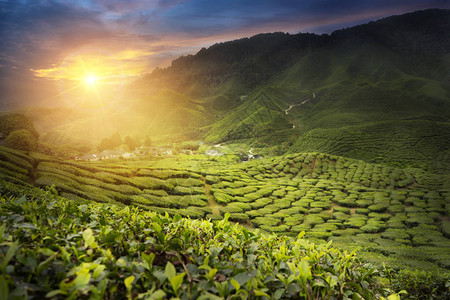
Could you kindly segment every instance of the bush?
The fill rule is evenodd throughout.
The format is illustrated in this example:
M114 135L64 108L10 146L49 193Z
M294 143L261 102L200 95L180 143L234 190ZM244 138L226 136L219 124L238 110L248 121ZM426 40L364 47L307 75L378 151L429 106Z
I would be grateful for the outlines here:
M206 175L205 178L205 182L208 184L214 184L219 182L220 180L218 176L210 175Z
M249 203L252 208L255 209L261 208L266 206L267 205L272 203L273 201L272 199L268 198L260 198L252 202Z
M340 230L335 230L331 232L333 236L353 236L362 232L358 229L354 228L346 228L348 229Z
M294 233L299 233L303 231L309 231L311 227L310 224L302 223L303 224L296 225L291 227L291 231Z
M226 204L232 201L233 201L233 197L221 192L214 192L214 197L217 203L224 204Z
M321 201L313 201L315 202L311 202L310 205L311 208L319 208L326 209L330 208L330 204L329 202Z
M294 214L289 216L285 218L284 217L284 221L286 225L293 226L301 224L303 222L304 216L301 214Z
M441 230L443 234L445 237L450 238L450 221L444 220L443 222L442 220L441 226Z
M333 212L332 216L334 219L341 220L345 220L351 217L350 216L349 214L346 214L342 212L336 211L338 212Z
M319 224L315 225L311 231L317 232L316 231L322 232L333 231L339 230L338 229L338 228L335 224L329 223L322 223L324 224Z
M265 225L261 225L261 227L260 228L264 230L269 232L285 234L288 233L289 229L289 226L285 225L273 226Z
M366 199L362 199L360 200L356 200L355 202L358 207L365 208L371 205L372 205L373 201L371 200Z
M390 228L401 229L405 228L405 226L403 222L402 218L395 217L391 217L387 222L388 227Z
M332 236L331 232L327 232L313 231L309 231L306 236L310 238L326 239L324 240L328 239L327 238Z
M269 226L275 226L279 224L280 222L280 220L276 218L268 217L264 216L266 217L257 217L251 221L256 226L266 225Z
M311 225L321 224L325 222L322 217L316 214L309 214L305 216L305 217L304 223Z
M204 194L204 189L199 187L189 187L179 186L175 186L173 193L177 195L183 195L200 194Z
M355 205L355 198L351 197L346 197L348 198L338 199L335 200L339 205L347 207L354 207Z
M358 228L359 228L365 225L367 217L363 215L352 215L351 217L344 222L344 225L349 227Z
M426 214L419 213L417 214L409 214L407 219L405 222L407 225L412 226L416 226L422 224L434 224L434 220Z
M399 213L404 211L404 206L402 205L392 205L387 208L387 210L388 212L393 213Z
M450 284L450 277L449 273L429 272L418 270L411 270L405 269L400 271L392 276L392 285L394 290L406 290L409 295L413 295L415 299L450 299L450 290L448 287Z
M249 215L245 213L230 213L229 219L232 221L238 222L242 222L244 223L248 221L249 219Z
M350 212L350 209L346 207L341 207L337 206L333 208L333 211L340 212L347 214L351 213Z
M359 208L355 210L356 215L357 214L367 215L371 212L368 209L364 208Z
M371 218L374 218L379 219L383 221L386 221L390 219L391 217L391 215L389 214L383 214L374 212L370 212L368 216Z
M377 219L369 219L366 224L359 229L365 233L376 233L380 232L385 229L386 225L385 222L380 221Z
M382 212L386 210L389 206L389 204L383 203L377 203L379 204L374 204L369 206L368 209L373 212Z
M390 228L380 234L382 238L392 239L390 240L402 239L409 240L410 236L404 231L406 230L398 229L392 229Z

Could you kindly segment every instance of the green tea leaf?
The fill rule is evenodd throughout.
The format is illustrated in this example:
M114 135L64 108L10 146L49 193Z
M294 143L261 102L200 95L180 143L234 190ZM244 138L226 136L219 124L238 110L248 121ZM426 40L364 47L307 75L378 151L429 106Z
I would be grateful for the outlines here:
M19 242L17 241L16 241L12 243L8 249L8 250L3 260L2 265L2 269L6 268L6 267L10 261L13 257L19 246Z
M56 253L55 253L44 261L39 264L36 269L36 274L39 275L43 270L47 268L50 264L58 255L57 251Z
M29 229L37 229L37 228L34 224L25 222L21 223L19 223L14 225L14 227L18 228Z
M299 268L300 276L304 282L311 278L311 271L307 261L304 259L299 263Z
M3 236L6 228L6 224L5 223L1 225L0 228L0 243L3 239Z
M85 230L84 230L82 235L85 242L85 246L86 248L90 247L93 249L97 248L98 245L97 244L95 241L95 238L94 238L92 229L88 228Z
M4 275L0 275L0 299L8 299L9 290L8 288L8 284L6 280Z
M176 276L176 270L174 266L171 262L168 262L166 265L165 269L165 273L168 279L171 280L172 280L172 278Z
M261 297L263 296L269 298L271 297L266 293L260 290L255 289L254 292L255 296L261 296Z
M95 280L99 275L100 277L100 275L106 267L105 265L101 265L97 266L94 270L93 275L92 275Z
M173 289L175 293L177 293L180 286L183 281L183 279L186 274L187 273L183 273L179 274L170 279L171 284Z
M46 256L50 256L54 255L55 252L52 250L48 248L42 248L44 249L39 249L39 253L40 253Z
M246 283L252 278L250 274L247 272L242 272L233 277L236 281L237 282L242 286Z
M124 282L125 286L128 291L130 292L131 290L132 284L135 278L136 277L132 275L128 277L124 280Z
M225 299L223 297L219 297L211 293L207 292L203 292L202 295L201 294L199 298L198 296L198 300L221 300Z
M147 299L151 300L160 300L165 299L166 293L162 290L159 290L155 291L155 292L151 294L150 298Z
M152 225L153 227L157 233L161 233L162 229L162 227L157 223L153 222Z
M147 270L151 270L153 265L153 262L155 258L155 254L153 253L148 254L144 253L142 255L143 261L144 259L143 265Z
M44 296L47 298L52 298L58 295L66 295L67 293L68 292L58 289L56 290L54 290L49 292Z
M236 290L237 291L239 291L240 287L240 285L233 277L230 281L230 282L232 285Z
M88 285L91 278L91 274L89 273L89 269L82 269L81 271L77 273L77 276L75 280L74 281L74 286L77 290L82 289Z
M285 291L285 289L277 289L274 294L273 299L277 300L281 298Z
M121 258L120 258L116 261L116 265L120 267L126 267L126 265L127 265L125 260Z

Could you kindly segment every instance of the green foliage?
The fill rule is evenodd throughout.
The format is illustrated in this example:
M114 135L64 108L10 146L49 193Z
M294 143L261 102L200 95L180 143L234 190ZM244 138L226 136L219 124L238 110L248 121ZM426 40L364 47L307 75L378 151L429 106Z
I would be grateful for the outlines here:
M5 146L18 150L31 151L35 149L37 145L37 138L29 131L25 129L21 129L19 130L15 130L10 133L4 140Z
M221 220L228 211L231 221L282 235L293 236L303 231L314 241L333 240L336 246L351 250L360 247L365 250L361 257L369 257L370 261L379 265L383 262L394 268L423 268L427 270L449 267L447 249L450 245L446 234L446 204L448 193L431 173L416 169L402 169L319 153L299 153L241 163L222 161L212 161L201 155L195 155L145 160L86 162L82 163L58 159L45 155L25 152L0 147L2 179L28 186L29 182L44 188L53 185L58 193L74 201L94 200L100 202L129 205L134 204L143 209L174 216L178 214L184 217ZM396 183L406 176L433 179L433 185L424 183L401 188ZM370 188L357 177L358 172L364 172L368 186L374 181L381 183L384 177L388 178L393 190ZM302 170L315 161L316 167L312 178L308 173L294 177L289 171L293 165ZM17 195L14 191L8 195ZM283 171L288 165L289 170Z
M395 290L402 289L407 291L409 295L413 295L415 299L448 299L450 296L449 284L450 286L450 277L449 273L432 272L428 272L417 270L413 271L409 270L402 270L393 276L392 285Z
M444 220L443 222L442 220L441 229L443 234L448 238L450 238L450 221Z
M27 295L38 298L49 297L78 298L82 297L101 298L151 297L159 299L163 297L200 298L230 297L234 298L266 296L287 299L294 297L346 297L358 295L362 297L373 297L381 292L376 277L379 273L376 269L359 261L354 253L342 252L327 245L315 245L302 238L303 234L296 238L262 234L228 223L226 219L216 222L187 219L143 211L133 207L120 207L89 202L76 203L57 196L52 192L29 190L36 197L31 199L8 197L1 197L0 256L2 272L0 282L2 295L6 298L10 295Z
M187 142L183 142L176 146L176 149L179 150L188 150L195 151L199 150L200 145L199 144L198 142L189 141Z
M28 131L34 140L38 140L37 139L39 135L34 126L32 121L26 116L24 114L16 113L9 114L4 114L0 115L0 136L5 138L15 131L21 131L23 130Z

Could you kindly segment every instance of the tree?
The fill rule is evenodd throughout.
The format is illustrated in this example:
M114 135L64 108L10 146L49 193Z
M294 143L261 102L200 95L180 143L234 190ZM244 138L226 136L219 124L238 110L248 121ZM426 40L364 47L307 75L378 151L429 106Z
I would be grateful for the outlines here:
M150 136L146 136L144 143L144 146L147 147L151 147L152 143L150 138L148 137Z
M7 137L11 133L14 131L23 129L28 131L35 139L38 139L39 135L34 126L32 121L29 118L22 114L16 113L11 114L0 115L0 132L3 137Z
M112 146L110 139L108 138L103 138L100 144L97 146L97 150L100 151L106 150L108 149L112 149L111 144Z
M99 151L108 150L106 149L112 150L120 146L124 143L119 133L117 132L116 132L108 138L103 138L101 142L97 147L97 150Z
M133 151L136 147L137 146L137 142L132 138L130 136L126 136L124 142L128 147L129 151Z
M117 132L115 132L110 138L110 148L108 149L113 149L117 147L118 147L124 143L124 142L121 137L119 133Z
M20 150L29 151L34 150L37 146L37 138L29 131L25 129L19 129L21 130L16 130L11 132L6 138L4 142L6 146L11 148Z

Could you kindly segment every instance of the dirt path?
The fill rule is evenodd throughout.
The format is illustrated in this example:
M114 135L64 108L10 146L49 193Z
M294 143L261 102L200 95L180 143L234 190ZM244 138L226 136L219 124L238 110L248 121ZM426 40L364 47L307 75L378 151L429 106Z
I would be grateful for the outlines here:
M212 211L212 214L215 215L220 215L220 209L221 205L220 205L215 201L214 196L210 193L211 185L206 183L205 177L202 176L202 180L204 183L204 185L205 193L208 198L208 204Z
M316 167L317 159L318 159L318 155L316 155L311 163L306 166L309 168L310 172L310 177L313 178L313 172Z
M290 105L289 108L284 111L287 116L289 111L290 110L294 107L297 107L305 104L311 100L311 98L309 98L298 104ZM314 92L312 92L312 99L316 99L314 98L316 97Z
M30 184L34 186L37 179L37 170L39 162L39 160L34 160L32 164L32 170L29 170L29 172Z

